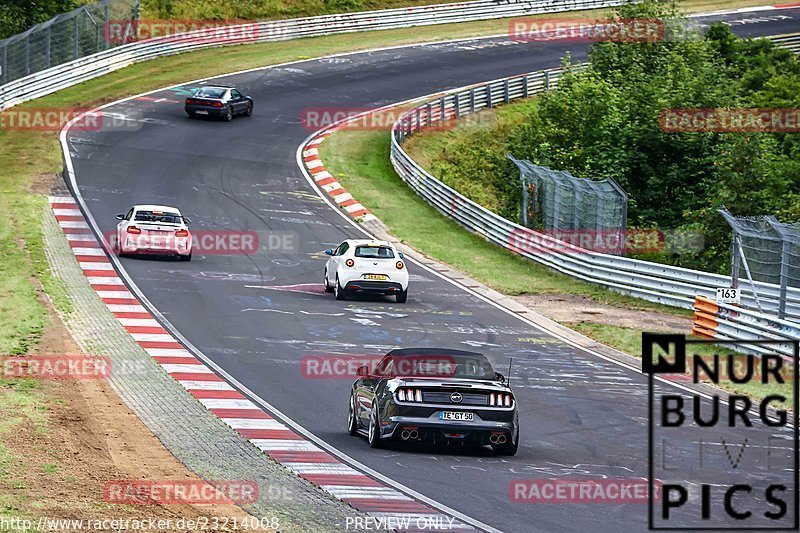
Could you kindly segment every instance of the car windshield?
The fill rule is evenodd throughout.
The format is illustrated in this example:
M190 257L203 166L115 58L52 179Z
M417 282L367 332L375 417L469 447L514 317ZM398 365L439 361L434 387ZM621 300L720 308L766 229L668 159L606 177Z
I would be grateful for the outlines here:
M426 377L449 378L492 380L496 379L494 369L486 357L480 354L468 355L455 355L444 352L440 354L413 355L394 357L391 362L385 361L376 368L376 374L394 377Z
M394 252L390 247L384 246L368 246L357 246L355 252L355 257L389 259L394 258Z
M199 97L214 98L222 98L225 93L225 89L213 88L203 88L198 90L195 96Z
M141 210L136 212L134 220L138 222L150 222L168 224L180 224L181 220L181 215L175 212Z

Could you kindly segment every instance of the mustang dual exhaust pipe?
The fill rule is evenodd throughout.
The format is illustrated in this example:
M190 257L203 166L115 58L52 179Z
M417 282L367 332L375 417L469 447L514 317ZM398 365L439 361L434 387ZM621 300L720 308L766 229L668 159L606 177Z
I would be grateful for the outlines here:
M413 440L417 440L419 436L419 434L417 430L403 430L401 433L401 439L405 441L410 439Z
M503 434L491 434L489 438L491 444L504 444L507 440L506 436Z

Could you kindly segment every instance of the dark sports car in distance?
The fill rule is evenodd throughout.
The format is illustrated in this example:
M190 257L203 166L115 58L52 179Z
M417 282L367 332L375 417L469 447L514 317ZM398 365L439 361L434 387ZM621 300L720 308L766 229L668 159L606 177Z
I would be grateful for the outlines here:
M517 407L513 393L504 376L494 371L488 359L483 354L458 350L413 348L393 350L383 357L375 367L362 366L357 371L358 377L351 390L348 421L349 434L366 436L371 447L378 448L392 441L425 441L435 443L461 443L478 446L490 444L497 455L516 455L519 441L519 425Z
M193 95L185 100L185 110L190 118L197 118L201 116L222 118L230 122L236 115L252 116L254 104L253 99L249 96L244 95L235 88L230 87L208 86L196 90Z

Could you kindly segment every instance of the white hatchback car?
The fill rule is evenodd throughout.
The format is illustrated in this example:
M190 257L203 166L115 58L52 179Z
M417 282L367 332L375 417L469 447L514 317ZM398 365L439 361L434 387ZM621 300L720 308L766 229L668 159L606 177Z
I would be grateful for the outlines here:
M115 217L120 221L117 226L115 247L120 256L139 254L152 254L176 256L183 261L190 261L192 257L192 236L188 229L190 220L182 215L178 209L170 206L150 205L135 205L125 214L119 214Z
M346 240L335 249L324 250L330 257L325 265L324 284L326 292L334 292L337 300L345 300L347 293L368 293L390 295L395 295L397 303L406 303L409 278L403 255L390 242L366 240Z

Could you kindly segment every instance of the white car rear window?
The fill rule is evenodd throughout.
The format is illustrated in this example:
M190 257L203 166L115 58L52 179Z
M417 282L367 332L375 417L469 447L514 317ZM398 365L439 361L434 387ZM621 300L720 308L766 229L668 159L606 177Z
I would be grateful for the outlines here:
M364 245L360 246L357 246L355 250L355 256L358 257L374 259L391 259L395 257L393 250L389 247L385 246L371 246Z
M166 224L181 224L181 217L178 213L172 212L153 211L141 210L135 213L134 220L140 222L150 222Z

